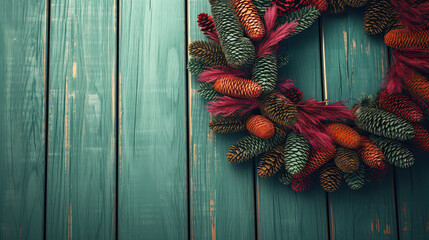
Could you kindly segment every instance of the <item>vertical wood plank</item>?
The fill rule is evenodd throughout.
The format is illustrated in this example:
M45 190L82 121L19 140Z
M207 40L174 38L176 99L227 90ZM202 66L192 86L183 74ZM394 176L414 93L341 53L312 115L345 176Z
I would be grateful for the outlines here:
M18 0L16 1L1 1L0 6L0 106L0 135L2 139L0 146L0 239L43 239L43 221L44 217L45 147L46 78L47 12L47 1L38 1Z
M195 77L191 77L189 85L190 119L190 189L191 239L255 239L254 180L254 164L250 161L242 165L236 166L228 162L226 156L230 146L245 134L218 134L211 131L208 127L210 116L205 111L206 101L197 94L198 83ZM197 22L197 15L202 12L210 13L210 4L205 0L188 0L188 22L189 42L206 39L200 31Z
M116 7L115 0L66 0L51 0L50 62L49 103L49 141L46 239L115 239L116 160L115 156L116 126Z
M387 69L387 49L383 42L382 38L373 37L366 34L362 28L363 11L354 9L341 16L323 16L323 30L325 54L327 98L331 100L349 100L349 105L354 104L363 93L373 94L378 90ZM381 182L372 182L363 189L358 191L353 191L344 185L339 191L329 195L331 239L397 239L394 188L392 172L391 170Z
M397 203L398 213L398 219L400 239L429 239L429 189L428 191L429 181L428 175L429 169L429 161L428 163L429 154L420 152L417 148L413 148L413 153L416 159L415 165L408 169L396 169L396 176Z
M258 217L259 235L257 239L327 239L328 235L326 203L326 194L320 187L316 185L312 187L310 191L302 193L296 193L289 186L285 186L277 181L276 177L268 179L258 177L257 193L258 201ZM311 28L287 41L286 45L290 58L290 63L279 74L280 77L293 79L304 94L304 99L313 98L322 100L322 86L319 35L319 26L317 21Z
M186 239L188 235L187 230L187 176L186 87L185 56L185 1L149 0L125 0L120 2L120 58L119 62L120 82L120 97L119 168L119 239Z

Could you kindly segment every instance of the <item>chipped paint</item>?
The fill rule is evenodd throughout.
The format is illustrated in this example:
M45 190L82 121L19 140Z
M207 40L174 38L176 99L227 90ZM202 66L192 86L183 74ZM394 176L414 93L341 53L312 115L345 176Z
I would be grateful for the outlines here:
M75 78L77 77L77 64L74 60L72 70L72 77Z
M386 227L383 231L383 232L385 235L389 235L392 234L391 229L391 225L390 224L386 224Z
M72 232L73 234L72 229L72 204L70 203L69 213L68 220L68 238L66 239L71 240L72 238Z
M216 190L215 188L214 193L212 198L210 201L210 213L211 231L211 238L212 240L216 240Z
M345 31L343 31L344 44L345 50L345 56L347 62L348 60L348 47L347 32Z

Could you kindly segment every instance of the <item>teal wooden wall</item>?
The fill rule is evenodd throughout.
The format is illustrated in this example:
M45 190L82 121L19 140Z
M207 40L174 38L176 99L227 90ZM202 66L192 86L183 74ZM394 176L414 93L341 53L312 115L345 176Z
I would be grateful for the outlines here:
M371 184L361 191L354 192L345 188L328 195L317 186L304 193L296 193L271 179L258 178L253 162L238 167L227 163L225 155L229 146L242 135L218 135L208 130L209 115L204 112L206 103L197 93L195 79L186 70L187 54L186 45L192 41L204 38L196 23L197 13L209 11L208 0L40 0L5 0L0 3L0 169L0 239L104 239L429 239L429 167L428 156L416 152L417 162L412 169L395 169L381 182ZM294 79L308 98L356 101L362 93L376 91L388 66L388 51L381 38L368 36L362 30L362 10L351 10L340 16L324 16L306 32L288 41L285 45L290 46L291 62L281 75Z

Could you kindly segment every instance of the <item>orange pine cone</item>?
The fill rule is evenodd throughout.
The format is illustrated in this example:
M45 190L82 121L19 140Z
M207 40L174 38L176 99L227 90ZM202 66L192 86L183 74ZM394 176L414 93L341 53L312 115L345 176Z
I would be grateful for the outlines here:
M380 169L384 168L385 164L385 157L383 153L372 141L365 137L365 138L362 139L362 142L361 147L358 152L360 157L364 163L368 165L369 167L374 168Z
M324 149L311 149L308 160L305 167L304 168L300 173L296 174L293 174L294 178L304 178L308 176L327 163L330 159L334 158L334 157L336 153L336 149L333 145L328 148Z
M393 48L399 49L410 48L429 49L429 30L415 31L411 32L411 31L404 29L395 29L388 32L384 37L386 45Z
M246 33L252 40L257 41L261 39L265 36L265 28L263 23L252 0L232 0L232 3L239 19L243 26Z
M357 132L350 127L344 124L340 123L332 123L327 126L327 130L328 132L332 137L335 143L336 143L341 146L352 149L356 149L360 147L361 141L361 137L358 132Z
M412 74L407 78L403 79L404 84L412 96L425 102L429 102L429 82L427 78L419 73L415 72Z
M246 125L246 129L252 134L262 139L267 139L271 138L274 134L275 133L275 129L273 123L267 118L261 115L254 115L247 120Z
M214 85L215 90L220 93L228 96L248 99L252 99L256 98L260 96L262 92L262 86L251 80L246 79L238 77L228 76L230 77L223 77L217 80Z
M412 140L415 145L423 152L429 152L429 133L422 125L415 123L414 122L413 126L415 134L414 138Z
M328 8L328 2L325 0L310 0L310 5L315 7L321 12L323 12L327 10Z

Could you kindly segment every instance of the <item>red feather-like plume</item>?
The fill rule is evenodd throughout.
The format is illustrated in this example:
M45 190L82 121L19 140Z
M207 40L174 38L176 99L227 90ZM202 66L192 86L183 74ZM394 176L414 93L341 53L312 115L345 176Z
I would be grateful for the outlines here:
M313 177L311 176L306 176L308 177L298 178L293 179L291 186L294 191L298 192L302 192L306 191L313 185L314 181Z
M278 27L273 31L270 31L267 35L263 41L259 46L257 57L258 57L272 53L277 45L280 41L286 38L292 33L296 30L295 29L298 25L299 24L295 21L291 21L293 22L286 23Z
M239 115L244 115L257 108L262 104L262 100L249 99L243 100L245 99L238 99L227 96L217 97L218 101L213 101L207 103L210 105L206 107L208 108L207 112L211 112L215 115L227 116L231 115L235 113Z
M327 105L328 101L317 101L313 99L302 101L297 104L296 105L299 117L296 123L292 127L293 131L300 133L309 140L314 149L319 149L333 146L333 141L329 134L326 131L324 122L329 121L337 121L352 120L353 116L350 110L343 106L343 101L338 102Z
M211 68L209 67L200 74L197 80L203 82L214 82L218 79L223 77L230 76L236 77L239 76L246 76L246 73L237 69L227 67L223 67L215 68L217 67Z
M267 9L265 12L264 19L266 31L268 33L270 33L274 27L275 26L278 15L277 14L277 7L275 4L271 6L267 8Z
M391 4L395 7L399 14L402 25L406 28L412 30L424 29L429 27L429 1L415 0L391 0Z

